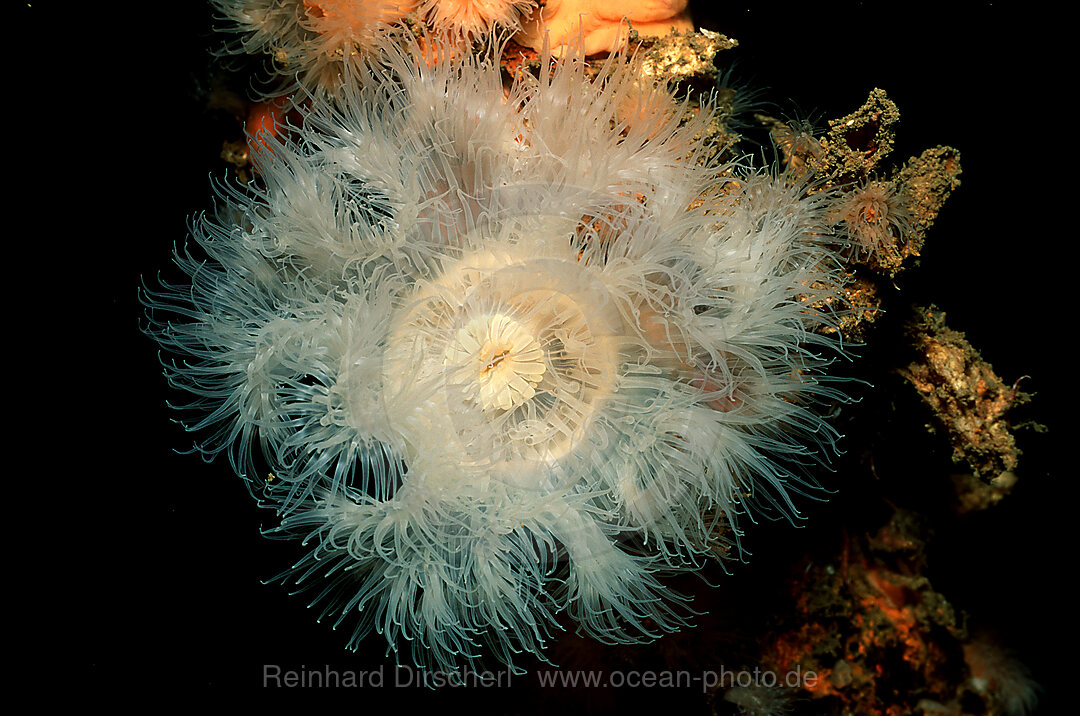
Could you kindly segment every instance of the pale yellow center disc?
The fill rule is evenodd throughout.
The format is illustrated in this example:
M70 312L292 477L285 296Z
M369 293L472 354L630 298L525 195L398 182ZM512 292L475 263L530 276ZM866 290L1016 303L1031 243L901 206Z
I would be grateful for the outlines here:
M476 401L485 411L494 408L509 410L532 398L535 393L534 385L540 382L546 370L543 351L531 332L518 322L503 314L494 314L473 319L458 331L447 347L445 361L447 368L453 371L463 385L466 397Z

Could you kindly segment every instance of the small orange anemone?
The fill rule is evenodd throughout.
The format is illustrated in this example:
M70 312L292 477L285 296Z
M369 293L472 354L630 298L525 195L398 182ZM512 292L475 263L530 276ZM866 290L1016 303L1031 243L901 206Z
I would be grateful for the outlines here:
M536 7L535 0L420 0L418 11L436 31L464 38L474 39L501 27L518 28L522 17Z

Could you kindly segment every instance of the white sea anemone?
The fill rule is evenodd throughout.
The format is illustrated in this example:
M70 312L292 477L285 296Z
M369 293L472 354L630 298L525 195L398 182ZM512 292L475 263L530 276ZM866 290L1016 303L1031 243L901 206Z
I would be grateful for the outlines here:
M439 60L390 49L386 66L344 86L335 104L315 103L295 141L270 140L260 189L222 189L218 213L195 220L192 234L209 259L177 256L191 283L146 295L153 337L183 361L166 363L169 381L195 395L193 429L214 431L201 447L208 455L224 452L281 520L274 536L303 539L312 551L283 577L310 591L325 617L351 628L353 646L374 628L396 649L409 644L416 663L448 670L481 657L485 643L507 665L522 651L541 655L557 612L566 611L586 633L610 642L646 641L685 624L680 598L664 588L657 573L699 568L703 557L732 549L742 515L797 515L789 495L811 485L802 468L828 450L835 435L813 409L816 401L841 397L820 378L836 340L813 331L831 319L821 311L839 281L821 202L798 183L704 161L707 107L684 127L667 88L643 84L635 64L616 56L589 82L578 57L557 63L546 57L538 79L522 76L504 92L498 62L464 58Z

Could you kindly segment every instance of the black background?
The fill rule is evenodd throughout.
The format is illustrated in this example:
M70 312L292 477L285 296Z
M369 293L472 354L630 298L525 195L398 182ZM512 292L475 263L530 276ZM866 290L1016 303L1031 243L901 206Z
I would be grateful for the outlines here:
M57 197L41 217L50 228L29 244L31 253L62 265L68 284L46 330L56 341L56 323L68 328L54 354L60 376L43 413L64 416L60 432L73 437L46 443L44 457L60 457L63 499L78 514L62 532L63 558L47 565L59 599L50 624L66 636L46 647L46 659L62 661L87 685L121 698L150 688L162 695L237 690L278 698L260 689L263 664L348 669L382 664L383 640L372 635L358 657L343 651L345 635L332 632L278 585L262 585L297 554L260 536L259 524L270 523L226 465L175 452L192 446L165 401L181 398L165 388L153 342L141 335L137 287L169 269L169 251L185 239L187 218L210 205L209 177L226 173L218 155L221 137L203 106L213 70L209 12L197 1L79 19L71 40L47 52L60 60L35 82L40 113L52 115L30 160L46 170L42 181ZM1051 451L1066 427L1053 418L1073 394L1072 304L1065 297L1064 270L1074 265L1076 230L1064 228L1075 204L1055 178L1072 160L1073 118L1067 113L1053 19L1030 4L999 3L748 3L696 10L700 24L738 39L741 47L719 57L784 111L838 117L859 107L872 87L884 87L902 111L895 162L940 143L962 152L963 180L931 231L921 265L900 279L905 298L913 303L938 303L1007 382L1028 374L1024 387L1037 393L1037 417L1052 427L1049 436L1030 438L1017 493L994 515L942 536L929 568L937 590L999 631L1048 690L1043 704L1052 703L1072 629L1064 580L1075 565L1070 478ZM750 602L771 583L764 572L816 534L778 526L749 537L755 560L720 582L738 604ZM445 706L455 700L485 711L531 711L533 694L518 688L493 694L405 691L345 694L363 708L384 697L401 706ZM809 508L811 526L859 504L842 494L831 506ZM25 8L26 28L39 28L46 5ZM73 401L75 410L51 410Z

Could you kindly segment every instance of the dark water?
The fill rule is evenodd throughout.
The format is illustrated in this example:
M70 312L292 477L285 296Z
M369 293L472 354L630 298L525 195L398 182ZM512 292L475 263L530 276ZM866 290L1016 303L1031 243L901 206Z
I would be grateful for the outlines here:
M980 622L996 628L1049 688L1067 635L1064 576L1075 563L1066 476L1051 450L1065 426L1053 420L1070 391L1073 351L1062 346L1071 306L1057 297L1057 266L1071 262L1075 232L1060 227L1073 205L1056 192L1051 167L1071 160L1069 120L1060 117L1062 99L1037 85L1055 66L1038 58L1046 23L1003 3L970 3L959 9L926 2L883 7L877 3L842 3L696 10L700 24L739 39L736 72L787 112L839 117L857 108L872 87L884 87L902 111L895 161L942 143L961 150L963 181L930 233L921 266L901 278L902 294L913 304L937 303L1008 382L1029 374L1025 387L1038 393L1037 417L1057 432L1026 441L1019 489L1002 508L938 535L929 569L936 588ZM83 546L78 601L91 600L91 636L77 669L102 684L150 683L163 690L258 689L266 663L293 668L380 669L384 644L378 635L367 640L371 651L354 660L342 651L344 636L312 623L314 615L276 586L260 585L293 556L289 548L263 541L256 528L265 520L227 466L169 452L190 445L163 402L179 397L164 390L152 343L138 334L137 281L167 268L167 252L185 237L185 218L209 205L209 176L225 173L218 156L219 127L202 108L215 67L207 56L209 19L197 1L156 12L127 14L100 28L96 62L77 62L68 70L92 77L94 90L80 105L91 117L96 159L126 177L119 192L88 192L91 215L118 228L96 242L102 304L97 310L90 352L100 352L92 410L79 419L92 421L95 440L83 450L84 469L98 465L106 471L89 485L101 499L81 511L97 539ZM723 582L723 590L769 588L768 565L783 564L792 533L775 527L749 542L761 566ZM860 508L856 497L839 495L831 507L811 508L823 520L844 520ZM483 695L498 710L531 712L517 690ZM796 536L799 543L836 527L829 523ZM410 689L408 698L432 698L426 692Z

